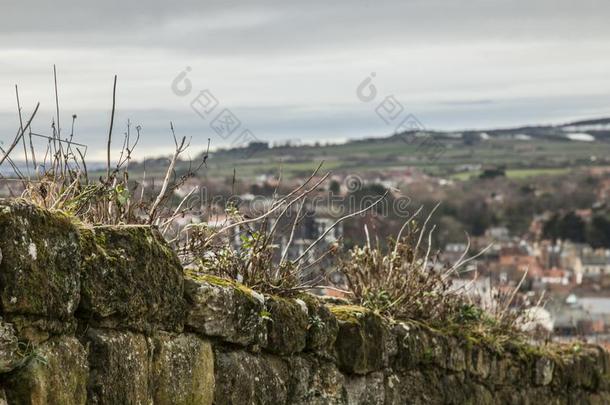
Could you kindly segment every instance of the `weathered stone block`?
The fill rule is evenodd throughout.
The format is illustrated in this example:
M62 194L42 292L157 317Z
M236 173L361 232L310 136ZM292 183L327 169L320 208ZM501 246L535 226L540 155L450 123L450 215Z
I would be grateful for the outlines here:
M0 200L0 302L5 319L10 320L13 315L38 318L53 319L64 321L71 319L79 303L80 281L79 270L81 263L81 255L78 232L68 217L60 213L47 211L25 203L16 201Z
M91 368L88 389L88 404L150 404L149 386L150 368L148 347L146 339L143 335L126 332L121 332L108 330L88 329L86 336L89 347L88 360Z
M515 366L514 361L511 357L506 354L504 355L494 355L491 359L490 371L489 376L489 380L492 384L499 385L505 385L510 383L511 379L515 378L511 374L519 371L517 367Z
M161 332L152 339L154 348L153 352L151 372L152 376L152 398L154 403L158 405L165 405L212 404L214 395L214 360L212 348L209 342L203 340L192 334L185 334L175 335Z
M158 329L172 331L179 331L183 328L184 312L183 283L183 270L176 255L156 229L149 227L96 227L81 230L81 241L83 253L82 278L82 296L78 316L97 327L124 329L149 332Z
M185 293L187 300L186 323L191 329L205 336L217 337L225 341L245 346L257 346L264 345L267 339L266 313L263 296L237 283L207 275L201 275L187 270L185 282Z
M215 353L215 396L214 401L215 405L252 404L287 404L287 383L289 376L286 363L276 357L264 355L255 355L242 351L223 352L217 349Z
M469 372L480 380L485 380L490 374L492 362L491 354L483 347L474 347L470 352Z
M337 318L339 322L339 329L335 345L338 366L341 370L349 373L364 374L382 369L387 359L386 346L386 340L390 336L387 324L384 319L370 311L360 307L352 306L330 306L331 311Z
M85 404L87 399L88 364L86 350L74 337L54 337L34 349L30 355L25 365L9 374L4 384L8 404L52 405L57 404L67 405L76 404Z
M307 396L308 400L304 403L333 404L343 404L347 402L347 395L345 387L345 377L333 363L320 363L312 373Z
M535 360L534 366L534 384L541 386L545 386L551 383L553 379L554 362L550 358L546 357L540 357Z
M564 355L562 359L562 371L563 376L562 383L572 389L577 388L583 388L587 390L593 390L597 389L601 381L604 367L600 357L599 351L595 348L583 348L576 353Z
M463 347L461 343L458 339L452 337L445 340L447 356L446 365L448 369L453 371L460 372L465 370L467 365L467 351L465 347Z
M268 338L266 347L270 352L283 355L287 355L299 352L305 348L306 344L308 321L308 310L306 304L302 301L298 302L293 300L276 297L269 297L266 301L266 307L269 314L267 338Z
M289 368L288 393L288 404L308 405L347 404L346 378L338 369L334 363L325 360L313 355L304 355L285 358Z
M424 352L424 361L426 364L433 365L443 368L448 368L447 362L449 359L449 349L448 340L445 336L427 331L421 331L428 334L428 346Z
M20 364L23 359L23 354L20 349L18 339L15 334L15 330L11 324L3 322L0 317L0 373L4 373L13 370L16 366Z
M443 393L440 379L438 374L429 369L422 368L422 371L415 369L398 374L390 374L386 376L384 388L385 399L385 403L391 405L416 404L437 404L446 403L443 398ZM452 404L458 402L448 402Z
M326 305L324 305L316 298L307 294L303 294L300 298L306 303L308 311L308 327L306 345L306 350L314 352L325 357L329 357L332 355L339 328L337 319Z
M392 332L396 338L398 346L398 352L396 358L395 367L399 370L406 370L415 368L422 364L428 364L433 361L434 353L429 334L417 327L406 323L399 323L393 326Z
M382 405L385 403L384 383L384 376L382 372L374 372L364 376L355 376L347 379L346 382L347 404L353 404Z

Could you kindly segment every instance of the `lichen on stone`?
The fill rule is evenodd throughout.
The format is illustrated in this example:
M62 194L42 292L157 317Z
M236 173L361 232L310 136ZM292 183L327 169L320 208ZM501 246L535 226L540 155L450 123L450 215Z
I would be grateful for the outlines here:
M349 373L362 374L381 369L388 360L387 339L393 339L387 323L381 316L363 308L355 306L331 306L332 313L336 315L339 321L339 329L335 345L337 360L340 369Z
M216 349L215 354L215 372L216 386L214 400L215 405L254 404L283 404L290 403L288 399L288 391L289 371L286 363L280 359L270 356L253 354L242 351L225 351Z
M91 328L87 330L85 338L88 348L88 359L91 370L88 383L88 404L146 404L151 402L149 389L150 371L148 343L143 335L127 332L95 329Z
M309 294L302 294L298 297L307 305L308 313L308 324L306 350L310 351L327 358L332 357L333 348L336 340L339 327L338 322L336 317L327 306L322 304L317 298Z
M8 403L13 404L54 404L77 405L85 404L87 400L87 383L89 376L89 368L85 348L73 337L55 337L35 348L33 355L29 356L26 364L12 372L5 378L4 385Z
M0 263L0 302L6 319L10 321L13 316L22 316L25 320L33 317L63 321L71 319L79 303L81 254L78 231L67 216L60 212L52 212L18 200L0 200L0 249L2 256Z
M152 400L155 405L188 405L192 404L211 405L213 401L215 385L214 374L214 360L211 344L192 334L173 334L161 332L153 337L152 342L153 350L151 366L152 390Z
M188 269L185 273L185 294L187 302L186 317L186 325L191 329L204 336L221 338L228 342L245 346L262 347L267 341L267 329L264 303L246 287L231 281L193 271Z
M79 317L94 326L109 327L147 332L158 330L180 331L183 326L184 309L182 268L176 255L163 239L157 230L151 227L95 227L81 228L81 244L83 252L82 279L82 297L78 312Z
M270 352L284 355L288 355L302 351L306 345L308 322L308 316L302 309L301 305L293 299L283 298L275 296L270 296L266 301L266 307L272 322L267 322L268 332L267 331L268 339L266 347Z

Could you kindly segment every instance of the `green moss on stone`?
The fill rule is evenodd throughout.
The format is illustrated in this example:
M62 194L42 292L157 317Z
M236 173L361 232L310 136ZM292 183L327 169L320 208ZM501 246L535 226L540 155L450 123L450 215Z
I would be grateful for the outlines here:
M297 297L306 304L308 311L308 324L306 350L315 352L320 355L327 357L331 355L337 335L339 326L336 317L327 306L323 305L316 297L310 294L303 293Z
M196 270L187 269L185 273L185 294L187 302L186 323L190 328L204 336L219 337L231 343L258 346L264 344L267 338L264 300L263 296L235 282L202 273Z
M246 286L242 284L235 281L219 277L214 275L202 273L200 270L188 269L184 269L185 277L186 277L199 282L203 282L218 286L225 287L234 288L239 292L246 295L251 297L258 293Z
M83 252L83 263L81 272L82 290L78 316L96 326L129 329L146 332L157 329L177 331L182 330L184 311L183 286L183 270L176 255L163 239L157 230L151 227L119 226L114 227L103 226L97 227L81 228L80 246Z
M10 318L13 314L28 317L37 317L65 321L71 319L79 303L81 252L79 242L78 231L67 216L60 212L51 212L19 200L0 200L0 250L2 258L0 262L0 296L1 306L6 317Z
M87 399L87 383L89 372L85 348L73 337L55 337L36 348L34 354L28 357L27 364L5 377L4 386L9 404L85 404Z
M349 373L364 374L381 369L387 359L386 346L387 341L390 337L388 325L384 319L378 315L361 307L353 306L331 306L330 309L339 321L339 329L335 345L337 360L340 369Z
M363 307L354 305L332 305L328 307L338 320L345 322L355 323L359 323L361 318L371 311Z
M296 353L305 349L308 323L308 317L301 305L296 302L292 299L283 298L275 296L271 296L266 301L266 308L270 315L271 321L267 323L267 331L268 341L266 346L268 350L274 353L286 355Z

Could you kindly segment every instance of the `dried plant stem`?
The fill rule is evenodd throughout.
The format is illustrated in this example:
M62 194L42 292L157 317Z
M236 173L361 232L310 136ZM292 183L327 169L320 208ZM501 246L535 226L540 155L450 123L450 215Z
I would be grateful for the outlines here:
M288 253L290 247L293 241L293 240L295 233L296 228L299 221L300 216L305 203L305 200L303 200L298 209L295 220L293 223L288 241L282 253L279 267L281 268L284 263L285 263Z
M328 233L332 230L340 223L347 219L357 216L366 212L375 206L380 202L387 196L388 192L386 190L386 193L373 203L369 206L356 212L346 215L340 218L336 221L321 234L313 243L309 245L299 257L291 263L296 264L302 260L306 256L308 252L316 246L319 242L325 238Z
M24 132L29 128L32 121L34 117L35 117L40 105L38 102L33 112L25 126L25 127L19 129L15 138L13 142L0 159L0 165L6 160L15 147L19 142L21 137L24 136Z
M222 228L209 238L210 240L219 235L233 228L240 226L246 225L252 223L258 222L268 217L275 212L278 211L287 200L288 197L293 195L295 193L291 191L291 193L274 204L274 206L265 213L258 217L250 219L247 219L230 224ZM329 175L328 172L325 176L310 189L306 191L294 200L289 203L291 204L300 199L313 190L321 183L326 180ZM310 181L313 176L312 175L304 184ZM301 185L298 189L302 189L304 185ZM187 227L185 230L189 228Z
M27 148L25 139L23 126L23 122L20 101L19 96L18 87L19 86L15 85L16 99L19 119L20 125L20 130L22 133L21 139L22 141L24 152L24 156L26 164L26 166L28 174L28 180L30 177L30 172L28 156Z
M171 159L170 164L166 172L164 180L160 191L150 210L149 220L149 224L152 224L155 219L156 214L159 207L161 203L166 197L167 190L173 173L177 162L180 155L185 149L186 136L182 138L179 144L176 138L174 131L173 123L170 122L170 127L174 138L174 142L176 147L173 155Z
M115 75L114 78L113 90L112 103L111 117L108 136L107 147L107 166L106 181L108 182L110 178L110 168L111 150L111 146L113 126L115 112L116 98L116 93L117 75Z

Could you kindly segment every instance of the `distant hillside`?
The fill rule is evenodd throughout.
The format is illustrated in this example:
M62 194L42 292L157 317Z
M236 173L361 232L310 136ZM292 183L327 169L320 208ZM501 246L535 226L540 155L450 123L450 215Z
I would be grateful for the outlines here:
M610 118L601 118L597 119L578 121L557 125L523 126L519 127L478 130L453 131L449 132L443 131L431 131L431 133L438 137L449 138L462 138L477 135L484 138L488 137L493 138L512 138L516 140L527 140L531 138L556 140L601 141L606 141L610 140ZM573 139L575 134L582 135L590 135L592 138L584 137Z
M442 131L426 130L417 132L411 131L379 137L352 140L338 145L334 142L298 145L270 145L265 142L258 142L247 147L228 149L221 149L211 153L205 173L230 180L234 170L240 179L251 180L259 176L277 174L281 168L284 178L304 176L309 173L324 159L326 169L340 174L367 173L377 176L383 176L390 171L403 172L415 169L434 176L458 178L467 178L474 172L489 167L502 167L512 173L558 173L575 168L596 165L610 165L610 117L556 125L526 126L482 130ZM168 161L165 157L132 164L131 169L133 177L146 170L147 176L162 176ZM0 169L0 174L11 176L12 168L5 164ZM105 165L91 166L90 172L96 172ZM189 166L186 162L178 166L184 170ZM346 138L345 134L337 134L337 138Z
M572 168L595 165L610 165L610 118L604 118L557 125L525 126L484 130L442 131L426 130L405 132L382 137L376 137L353 140L340 144L334 143L310 145L271 145L259 143L256 148L239 148L217 151L210 156L209 167L226 176L232 175L234 167L238 176L245 179L260 175L278 173L280 165L285 176L301 176L309 172L323 159L326 163L326 168L339 173L355 173L376 172L382 175L386 172L415 168L431 175L454 176L468 170L478 170L486 167L501 166L514 173L551 173Z

